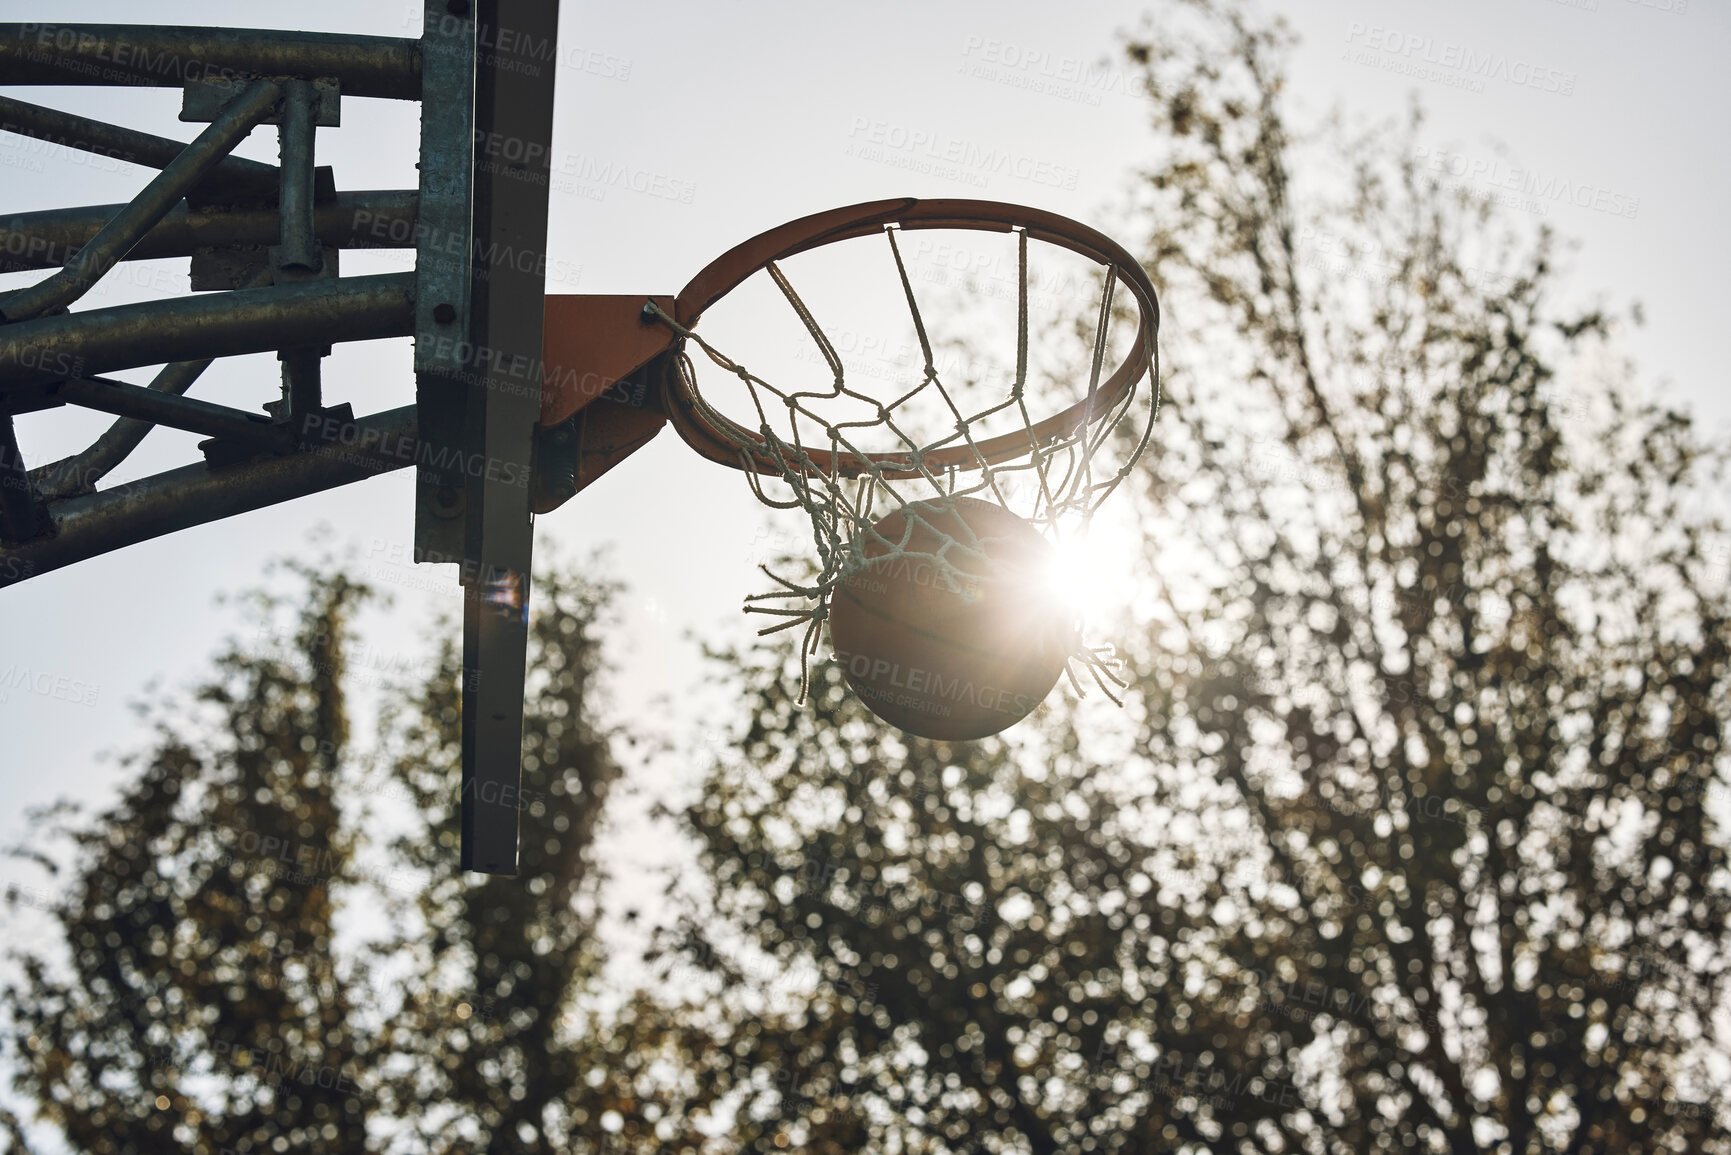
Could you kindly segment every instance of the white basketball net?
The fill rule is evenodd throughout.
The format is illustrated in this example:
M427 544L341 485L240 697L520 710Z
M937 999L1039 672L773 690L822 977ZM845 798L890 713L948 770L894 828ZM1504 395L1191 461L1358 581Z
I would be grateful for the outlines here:
M1068 431L1040 440L1028 407L1028 235L1018 227L1017 367L1001 398L970 414L964 413L937 369L931 341L892 224L884 229L924 358L923 379L889 403L851 388L835 347L775 261L763 266L800 320L834 377L828 391L784 390L759 377L652 302L648 310L745 385L758 419L757 440L743 435L697 391L694 364L682 348L677 365L698 410L713 429L739 449L743 471L759 501L772 508L804 510L817 550L817 576L802 581L759 567L779 588L746 597L745 611L786 619L759 631L760 635L806 626L801 648L801 704L809 688L809 658L815 654L833 587L868 568L902 561L925 564L955 592L989 572L989 558L961 518L946 519L946 526L960 525L967 539L954 538L920 516L916 501L947 508L949 498L974 496L1015 511L1007 494L1032 491L1033 509L1022 515L1051 540L1084 534L1094 513L1130 472L1149 440L1160 403L1157 343L1150 332L1148 393L1137 378L1114 401L1098 392L1119 276L1115 267L1104 265L1083 419ZM1077 693L1086 693L1072 666L1079 661L1108 698L1120 702L1111 686L1122 687L1112 645L1088 645L1079 634L1065 671ZM976 429L1002 413L1018 419L1029 437L1021 455L993 464L980 449ZM951 432L922 442L897 417L912 405L936 396L953 422ZM885 430L897 440L894 463L874 463L856 441L866 429ZM820 407L844 398L876 410L876 418L838 421L826 417ZM827 470L811 457L800 417L822 429L832 465ZM1134 442L1115 469L1096 467L1096 455L1115 435ZM932 470L925 459L964 444L972 453L965 463ZM897 509L905 514L902 540L889 540L874 529L875 523ZM766 491L758 469L768 463L790 494L783 499ZM940 541L931 553L911 548L917 521ZM1149 415L1140 430L1118 428L1140 403ZM842 453L852 458L845 474L834 464Z

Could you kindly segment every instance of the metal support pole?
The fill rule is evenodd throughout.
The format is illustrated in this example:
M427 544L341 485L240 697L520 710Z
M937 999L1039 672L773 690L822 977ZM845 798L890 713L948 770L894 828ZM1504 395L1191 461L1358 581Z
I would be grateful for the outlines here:
M253 83L124 209L120 212L59 272L30 287L0 298L0 321L15 322L30 319L61 308L76 300L135 245L215 164L228 154L275 105L281 92L275 82L262 78Z
M279 354L282 378L282 399L272 407L272 413L278 421L289 422L300 414L318 411L322 404L322 380L321 361L326 349L320 345L284 350Z
M541 403L539 373L513 375L514 364L538 365L543 352L544 262L500 262L495 251L544 256L546 248L558 9L558 0L478 0L475 13L482 41L497 45L477 70L475 121L522 141L522 164L494 164L475 156L474 251L488 255L472 269L470 341L477 347L497 351L478 387L468 390L464 432L467 450L497 461L529 461ZM465 559L472 564L471 597L465 598L462 703L462 794L459 855L463 868L494 874L516 874L519 854L518 806L502 801L519 797L533 533L530 491L471 476L467 485ZM509 48L501 28L515 32Z
M294 271L317 272L322 266L319 247L315 238L313 190L314 148L313 98L311 82L297 79L284 82L282 123L280 129L280 184L279 205L282 223L278 266Z
M413 330L413 273L395 273L270 287L96 309L0 327L0 399L14 386L134 367L297 347L315 339L331 343L408 336Z
M14 133L156 169L164 169L185 151L186 143L0 95L0 130ZM229 155L218 162L199 183L194 192L206 194L207 199L267 202L277 192L278 174L270 165Z
M477 31L469 6L457 13L442 0L423 0L423 89L418 167L420 178L416 223L417 316L414 349L417 409L421 439L453 444L461 442L467 394L474 376L470 351L473 165ZM415 560L443 560L463 556L466 478L450 469L422 468L415 475Z
M312 84L304 79L284 82L283 110L279 129L281 186L279 200L281 231L274 267L291 276L317 274L323 266L320 247L315 236L313 185L315 131ZM317 411L322 403L321 362L323 347L322 343L281 351L282 399L273 412L279 421L292 422L298 415Z

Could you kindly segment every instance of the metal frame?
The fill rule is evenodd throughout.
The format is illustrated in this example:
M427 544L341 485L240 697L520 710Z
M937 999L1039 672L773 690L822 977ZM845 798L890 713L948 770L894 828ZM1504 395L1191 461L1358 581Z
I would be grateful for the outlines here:
M181 86L184 120L209 122L190 145L6 97L0 99L0 129L160 169L131 203L20 214L0 221L0 270L53 269L42 281L0 297L0 587L152 536L160 518L139 506L139 491L179 507L176 528L199 524L284 498L251 480L305 475L298 492L344 482L297 430L301 418L347 421L347 408L326 409L319 394L319 360L334 342L412 335L419 274L342 278L326 255L345 247L412 247L418 193L402 190L337 194L329 172L312 165L316 125L336 123L342 95L418 100L422 93L420 40L230 29L0 23L0 84ZM71 313L65 311L119 261L191 256L195 288L228 291ZM283 399L261 414L182 397L214 357L275 350L285 357ZM65 403L115 413L122 418L82 454L30 470L21 458L12 416ZM205 463L109 491L95 488L157 424L205 433ZM255 126L278 124L283 162L273 167L230 155ZM102 379L100 373L152 364L166 365L148 388ZM437 23L450 23L442 3Z
M478 456L520 478L533 470L541 403L543 260L475 260L475 255L544 253L558 9L553 0L426 0L419 40L263 30L107 25L0 24L0 85L163 85L183 88L182 121L209 122L190 144L0 96L0 129L159 169L132 202L0 217L0 271L53 270L39 282L0 296L0 587L138 542L411 465L416 466L416 560L457 563L472 589L464 620L462 864L482 872L515 873L532 511L566 498L471 466ZM316 128L339 124L342 99L358 96L422 102L419 188L338 193L331 171L314 165ZM320 363L335 342L414 336L417 404L361 418L325 402ZM69 403L121 418L83 453L29 470L21 457L13 416ZM215 357L275 350L284 364L282 396L259 414L184 396ZM67 312L118 261L190 256L194 297ZM158 424L205 434L204 461L115 487L96 488ZM414 273L343 278L338 253L359 247L415 248ZM260 124L278 125L280 161L274 166L235 157L231 150ZM102 378L99 373L162 364L148 387ZM577 487L627 453L605 437L611 457L587 469ZM487 144L510 140L502 159Z

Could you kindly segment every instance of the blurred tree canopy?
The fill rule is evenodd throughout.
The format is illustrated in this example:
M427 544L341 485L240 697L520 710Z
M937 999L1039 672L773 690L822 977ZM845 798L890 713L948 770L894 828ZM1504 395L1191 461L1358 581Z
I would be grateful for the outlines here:
M610 743L621 735L599 721L600 629L613 588L548 572L539 577L531 640L532 711L526 722L523 792L497 802L521 809L524 830L521 874L508 880L457 871L458 659L447 649L429 663L367 649L352 636L351 617L373 592L339 568L297 566L303 597L256 596L259 629L230 646L191 709L171 699L158 707L154 741L113 808L88 820L62 817L71 882L50 914L59 942L13 949L19 976L5 991L14 1088L73 1150L109 1155L161 1152L560 1152L652 1150L683 1138L707 1090L696 1081L658 1080L660 1099L639 1089L664 1051L679 1056L678 1070L697 1071L707 1040L647 999L597 999L602 953L594 942L593 830L621 770ZM392 671L377 760L351 748L346 690L360 655L366 673ZM12 1151L31 1151L21 1119L0 1117ZM47 844L27 848L45 867L61 865ZM340 943L339 922L366 929Z
M1136 513L1146 597L1114 627L1131 685L1124 711L1055 702L1004 739L946 746L880 726L821 665L807 707L792 704L797 656L775 644L712 654L736 729L674 821L691 836L701 875L675 885L677 915L620 990L606 979L595 840L632 737L608 721L600 643L615 589L549 572L537 579L523 794L523 873L516 879L465 877L455 869L458 685L448 649L386 694L375 760L354 749L345 689L360 648L350 622L372 591L338 569L299 567L304 597L256 602L262 630L225 653L190 709L170 699L119 800L104 815L59 820L72 852L53 945L16 948L6 1027L15 1091L73 1149L91 1152L999 1152L1727 1151L1725 797L1728 535L1709 512L1725 455L1678 413L1638 395L1609 311L1572 309L1556 242L1443 182L1414 158L1419 118L1368 130L1293 126L1285 91L1286 32L1228 3L1173 3L1124 49L1145 88L1154 144L1134 193L1148 266L1163 292L1167 403L1144 467L1119 499ZM29 1151L22 1120L0 1113L12 1151Z
M335 792L340 755L348 739L343 638L349 617L368 592L341 577L321 583L313 599L280 640L260 635L262 654L232 649L217 660L218 675L195 695L208 714L201 719L157 717L154 748L128 762L139 771L110 812L67 831L78 851L74 882L51 916L61 932L64 962L39 946L13 953L24 976L5 990L16 1066L13 1083L76 1150L106 1153L219 1149L284 1136L309 1150L339 1150L340 1135L358 1133L365 1111L351 1093L357 1064L368 1062L373 1040L348 1030L357 995L334 967L332 886L352 876L352 839ZM221 1089L209 1097L194 1093L192 1086L213 1077ZM14 1148L27 1149L11 1120Z
M688 814L729 932L813 990L786 1025L753 1032L738 1053L765 1090L746 1149L953 1151L1724 1151L1727 887L1720 760L1727 699L1726 535L1704 510L1725 457L1676 412L1637 397L1608 312L1568 310L1553 237L1508 226L1487 201L1448 187L1414 159L1419 118L1367 131L1293 129L1285 95L1286 32L1228 4L1172 5L1125 49L1147 88L1155 146L1136 197L1167 319L1167 404L1137 488L1148 604L1119 628L1134 685L1119 723L1060 708L1003 742L940 746L883 731L829 677L808 711L789 706L783 650L720 654L723 680L745 675L750 723ZM707 958L714 931L698 913L674 943Z

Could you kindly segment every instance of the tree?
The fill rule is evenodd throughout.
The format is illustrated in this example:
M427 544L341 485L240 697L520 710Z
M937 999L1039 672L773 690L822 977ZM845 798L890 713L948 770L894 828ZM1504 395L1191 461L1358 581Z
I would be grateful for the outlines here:
M842 697L832 670L810 713L788 706L781 650L724 655L726 675L745 677L747 730L688 813L722 912L749 944L814 988L783 1032L740 1048L741 1080L792 1069L741 1141L808 1146L845 1118L852 1149L1057 1151L1184 1149L1509 1151L1727 1150L1723 1081L1712 1078L1728 915L1724 836L1708 811L1727 709L1725 527L1699 512L1725 456L1676 411L1638 398L1607 311L1565 311L1555 238L1510 227L1491 204L1445 187L1413 159L1417 112L1401 126L1294 133L1285 102L1286 33L1231 4L1172 5L1125 49L1146 88L1156 147L1137 194L1168 322L1166 408L1136 488L1156 609L1130 626L1129 752L1077 733L1064 709L1016 743L941 747L888 734Z
M355 1091L360 1069L377 1057L376 1041L349 1029L355 994L336 966L333 891L353 879L353 838L336 790L349 735L343 684L348 620L369 591L342 575L321 580L309 574L308 598L283 644L250 654L236 646L218 658L218 674L195 698L208 709L203 725L159 718L153 750L129 762L140 769L112 809L87 825L63 827L77 851L72 885L52 912L71 962L65 975L41 947L13 953L23 973L5 992L17 1065L13 1083L76 1150L95 1153L263 1150L279 1135L307 1151L359 1151L371 1108Z
M409 1150L437 1152L611 1152L695 1150L705 1139L692 1129L712 1094L696 1075L714 1041L669 1000L638 996L611 1010L599 983L606 953L597 939L595 834L622 770L613 749L635 738L604 721L602 635L616 586L550 571L537 578L521 794L479 800L519 809L523 828L518 876L468 876L457 868L458 810L452 784L458 777L460 687L451 679L430 681L389 720L388 729L403 736L386 780L405 785L421 822L393 845L394 857L414 871L413 897L396 901L396 932L376 951L384 970L406 958L414 979L387 1011L395 1055L405 1059L381 1085L413 1137ZM447 643L442 667L454 667L457 657Z
M1150 814L1079 747L1073 731L1054 724L1050 744L938 743L903 737L874 720L845 691L833 664L820 670L809 706L796 708L787 691L795 662L780 646L719 655L729 674L746 677L745 733L687 814L716 890L716 912L742 931L750 946L736 954L687 925L684 952L795 1001L778 1015L745 1019L734 1078L763 1092L742 1114L732 1137L747 1150L1063 1151L1159 1149L1179 1138L1202 1142L1208 1130L1184 1107L1190 1096L1232 1103L1239 1116L1258 1110L1262 1085L1216 1085L1205 1053L1228 1038L1250 1041L1242 1025L1204 1000L1168 994L1167 959L1144 957L1140 949L1180 920L1158 889L1204 864L1189 846L1174 861L1156 862L1140 829ZM1155 1007L1168 1012L1158 1029L1166 1061L1128 1077L1118 1076L1112 1026Z
M614 749L621 735L601 722L600 622L615 591L609 584L547 573L537 579L522 795L483 800L523 810L523 873L514 879L465 875L455 868L459 669L448 648L433 663L356 647L350 620L373 592L337 567L293 565L306 590L291 625L278 630L284 598L257 596L262 628L219 657L216 676L194 695L202 713L162 702L153 742L114 806L92 819L64 819L72 884L51 911L70 965L46 945L13 952L22 976L5 989L17 1089L74 1150L96 1153L313 1151L676 1151L688 1132L668 1121L700 1117L705 1087L665 1057L701 1054L708 1038L645 999L614 1006L598 996L604 952L593 939L597 880L591 839L620 770ZM408 679L387 690L378 751L352 749L345 690L355 662ZM339 947L338 921L394 928ZM384 846L370 834L381 818L407 831ZM0 1119L15 1151L28 1149L20 1120ZM52 845L25 851L56 868Z

